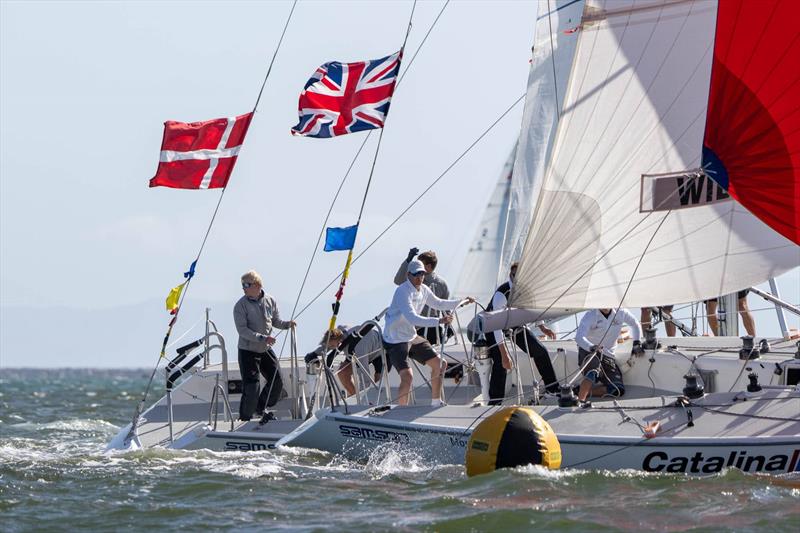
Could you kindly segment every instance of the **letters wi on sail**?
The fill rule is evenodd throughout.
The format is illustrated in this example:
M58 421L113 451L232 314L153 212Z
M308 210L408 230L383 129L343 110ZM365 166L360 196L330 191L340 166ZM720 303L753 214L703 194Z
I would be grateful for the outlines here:
M730 196L726 190L709 177L700 169L674 173L642 175L641 181L640 212L665 211L703 206L730 201Z

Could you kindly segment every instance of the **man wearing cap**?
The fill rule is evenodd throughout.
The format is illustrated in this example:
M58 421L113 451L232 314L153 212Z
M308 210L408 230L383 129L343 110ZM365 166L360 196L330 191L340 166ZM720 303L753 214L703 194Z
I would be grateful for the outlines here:
M432 249L418 254L419 250L415 247L410 249L407 257L400 265L394 279L394 283L399 286L405 282L409 263L416 257L423 265L425 269L423 284L432 290L433 294L440 299L449 299L450 293L447 281L435 271L438 264L438 259L436 254ZM432 345L443 343L455 334L452 328L438 326L436 327L418 328L418 334L427 339ZM439 317L440 313L425 305L420 314L426 317Z
M409 262L407 268L406 281L396 289L390 306L386 314L386 324L383 334L383 341L387 357L391 365L399 371L400 381L398 404L408 405L413 373L408 363L409 356L418 362L429 366L431 370L432 406L444 405L441 396L442 377L447 365L441 357L432 347L428 340L418 335L415 327L436 327L440 324L449 325L452 321L452 316L432 317L422 316L421 311L426 305L430 308L445 311L454 310L462 301L457 299L439 299L431 289L423 284L426 270L422 262L416 259ZM465 300L471 304L475 300L470 297Z

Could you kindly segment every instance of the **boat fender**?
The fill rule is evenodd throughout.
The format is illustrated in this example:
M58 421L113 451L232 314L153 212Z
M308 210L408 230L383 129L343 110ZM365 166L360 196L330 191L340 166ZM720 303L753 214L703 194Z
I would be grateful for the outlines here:
M555 433L549 424L533 409L516 406L501 409L478 424L468 441L466 455L466 470L468 477L488 473L501 468L511 468L527 465L540 465L550 469L559 469L562 460L560 444Z

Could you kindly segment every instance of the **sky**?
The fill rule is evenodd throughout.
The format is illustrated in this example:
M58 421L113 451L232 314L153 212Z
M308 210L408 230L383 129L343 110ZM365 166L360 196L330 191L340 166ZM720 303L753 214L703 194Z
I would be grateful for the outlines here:
M162 302L195 257L220 194L215 190L193 191L147 187L157 165L164 120L191 122L248 113L252 108L292 2L0 2L0 7L0 366L149 366L157 355L168 319ZM297 121L297 98L306 80L322 62L374 59L395 52L402 44L413 2L300 2L297 6L188 293L175 336L181 336L210 306L230 344L236 341L229 314L240 294L239 275L252 268L259 270L285 317L290 314L330 202L365 133L324 140L293 137L288 132ZM525 92L537 2L450 2L414 62L409 61L445 2L418 2L403 67L408 69L394 96L355 250L362 250ZM393 291L392 276L411 246L438 251L441 274L454 284L486 203L520 129L521 101L403 218L354 265L342 305L341 322L364 321L388 305ZM310 349L325 329L335 288L323 289L343 267L345 253L318 254L299 304L301 308L321 291L325 294L298 319L301 348ZM332 211L329 226L354 224L378 136L372 135ZM780 280L787 300L800 300L797 270Z

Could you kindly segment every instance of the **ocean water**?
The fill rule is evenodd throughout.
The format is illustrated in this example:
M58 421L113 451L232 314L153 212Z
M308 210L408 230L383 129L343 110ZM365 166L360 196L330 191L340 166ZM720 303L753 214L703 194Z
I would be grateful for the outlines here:
M552 471L528 467L467 479L462 465L425 464L407 450L385 450L362 465L337 456L308 450L229 452L150 450L108 454L103 451L108 440L128 421L150 374L145 370L26 370L0 369L0 531L150 530L177 529L186 530L389 531L644 531L800 531L800 478L748 475L734 470L703 478L632 472Z

